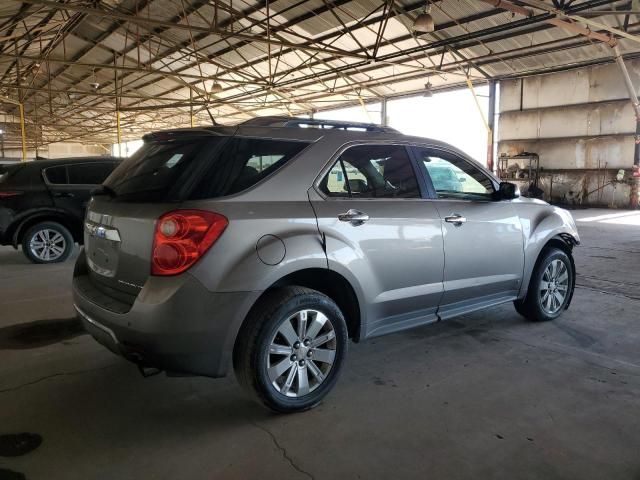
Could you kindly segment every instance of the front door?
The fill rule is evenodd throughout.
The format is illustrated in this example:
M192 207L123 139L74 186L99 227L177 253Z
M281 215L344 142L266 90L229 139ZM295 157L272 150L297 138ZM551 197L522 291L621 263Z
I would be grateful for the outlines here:
M376 335L433 321L442 292L443 250L440 219L433 202L422 198L415 171L415 166L406 147L401 145L367 144L352 146L344 151L316 188L309 191L311 201L317 216L319 229L324 238L329 266L359 285L364 301L361 308L367 308L363 336Z
M433 187L434 202L440 215L443 233L445 254L444 291L439 310L440 317L444 318L516 298L520 287L523 274L524 259L522 226L511 201L495 201L495 182L476 165L461 155L444 149L424 147L415 147L414 152L419 165L425 175L429 188Z

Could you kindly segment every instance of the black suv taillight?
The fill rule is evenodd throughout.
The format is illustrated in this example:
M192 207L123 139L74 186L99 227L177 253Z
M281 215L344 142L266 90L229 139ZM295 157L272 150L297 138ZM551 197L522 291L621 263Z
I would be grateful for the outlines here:
M24 192L20 191L0 191L0 199L16 197L17 196L23 195Z

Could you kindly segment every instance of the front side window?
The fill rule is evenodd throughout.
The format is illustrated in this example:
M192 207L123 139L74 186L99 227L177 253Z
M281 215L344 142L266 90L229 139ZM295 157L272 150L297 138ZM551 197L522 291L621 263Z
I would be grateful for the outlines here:
M417 180L410 159L404 146L394 145L359 145L347 149L336 162L320 184L320 188L328 197L357 198L420 198L420 193Z
M423 166L433 186L438 198L448 198L486 200L490 200L494 193L493 183L487 175L471 163L452 153L440 150L427 148L416 148L419 164Z

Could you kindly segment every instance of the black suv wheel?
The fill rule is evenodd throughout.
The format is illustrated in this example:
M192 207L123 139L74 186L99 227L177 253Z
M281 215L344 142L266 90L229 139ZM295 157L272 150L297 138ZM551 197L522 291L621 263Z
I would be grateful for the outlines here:
M25 233L22 240L22 246L24 255L34 263L39 263L41 264L63 262L67 259L73 250L74 246L74 241L72 236L68 229L62 225L56 222L41 222L29 228Z

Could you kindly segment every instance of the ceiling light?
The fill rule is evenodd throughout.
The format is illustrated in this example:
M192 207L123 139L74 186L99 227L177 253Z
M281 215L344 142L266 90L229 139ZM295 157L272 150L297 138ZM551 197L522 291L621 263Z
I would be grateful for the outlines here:
M210 93L217 94L215 93L220 93L224 90L223 89L222 85L217 82L214 82L211 87L210 89Z
M435 28L434 20L430 12L431 10L431 6L428 2L425 7L425 11L419 15L415 20L413 24L413 30L416 32L425 33L429 33L434 32Z
M430 98L433 96L432 87L431 83L429 82L425 84L425 89L423 95L423 97Z
M92 79L93 81L89 84L91 88L95 91L96 91L99 89L100 85L98 81L97 80L95 72L95 68L93 69L92 70Z

